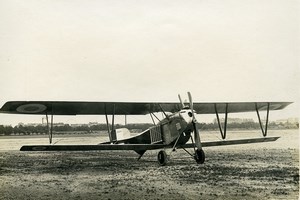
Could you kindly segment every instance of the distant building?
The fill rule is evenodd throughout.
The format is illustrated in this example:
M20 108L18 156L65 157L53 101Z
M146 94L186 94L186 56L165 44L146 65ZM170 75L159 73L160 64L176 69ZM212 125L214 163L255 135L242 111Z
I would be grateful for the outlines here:
M88 125L89 127L97 125L99 125L99 123L97 122L89 122Z
M299 118L288 118L287 121L289 123L294 124L299 123Z
M46 126L46 124L40 123L25 123L27 124L22 123L18 123L17 127L18 125L18 127L21 126L31 126L35 127L39 126L43 125L41 126ZM53 126L64 126L65 124L61 122L57 123L53 123ZM49 124L50 126L50 123Z
M22 127L27 126L31 126L35 127L43 124L39 123L26 123L26 124L21 122L19 123L18 123L17 127L24 126Z
M280 119L275 121L275 124L279 125L280 124L295 124L299 123L299 118L289 118L287 119Z
M35 127L43 124L40 123L28 123L24 126L33 126Z
M238 124L247 123L251 122L251 123L253 122L254 124L254 120L250 118L227 118L227 123L230 124L236 123ZM220 118L220 122L223 123L225 122L225 118ZM216 117L213 121L213 123L218 123L217 119Z
M87 124L70 124L71 127L75 127L88 126Z
M65 126L65 124L61 122L57 123L53 123L53 126L58 126L56 127L61 126Z

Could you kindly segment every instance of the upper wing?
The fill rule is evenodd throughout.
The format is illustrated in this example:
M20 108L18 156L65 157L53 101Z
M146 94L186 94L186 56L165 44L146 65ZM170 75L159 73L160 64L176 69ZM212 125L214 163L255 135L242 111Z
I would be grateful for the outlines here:
M91 102L80 102L58 101L12 101L4 104L0 111L0 113L23 114L47 114L45 113L56 115L100 115L104 114L127 115L140 115L155 112L160 112L161 108L166 112L175 112L180 110L182 106L178 103L162 102ZM223 103L194 103L194 109L199 114L214 114L217 108L218 113L224 113L226 110L226 105L228 113L241 112L246 112L255 111L257 106L257 110L267 110L268 103L269 103L269 110L281 110L293 102L243 102Z
M153 112L160 112L160 105L167 111L174 112L180 110L180 107L178 103L156 103L134 102L76 102L54 101L12 101L4 104L0 111L0 112L4 113L21 114L47 114L45 113L56 115L102 115L106 114L125 115L140 115L147 114Z
M267 110L269 103L269 109L272 110L279 110L284 108L293 102L235 102L225 103L227 102L222 103L218 102L219 103L194 103L194 111L195 109L198 114L214 114L216 109L217 109L218 113L225 113L226 111L226 105L227 107L227 112L230 113L247 112L256 111L256 107L259 110Z

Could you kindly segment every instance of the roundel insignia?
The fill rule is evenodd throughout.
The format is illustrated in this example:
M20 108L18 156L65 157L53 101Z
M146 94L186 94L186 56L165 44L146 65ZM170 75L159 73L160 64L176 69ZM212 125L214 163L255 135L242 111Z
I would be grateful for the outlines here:
M16 110L21 113L26 113L31 114L40 113L46 110L48 108L45 105L41 104L25 104L20 106L16 109Z

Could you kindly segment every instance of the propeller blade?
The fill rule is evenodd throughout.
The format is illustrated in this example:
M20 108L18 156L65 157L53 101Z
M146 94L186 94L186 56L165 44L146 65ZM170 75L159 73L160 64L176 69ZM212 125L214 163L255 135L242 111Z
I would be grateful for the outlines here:
M188 95L190 107L191 111L192 111L193 123L196 123L197 122L194 111L193 107L193 103L191 94L192 93L188 92Z
M182 107L182 109L185 107L180 95L179 93L178 96L178 97Z
M189 100L190 108L192 111L193 115L194 114L193 111L194 112L193 108L193 104L192 97L190 92L188 92L188 96Z
M188 94L190 107L192 114L193 120L192 120L194 132L195 143L197 147L197 149L201 149L202 147L201 141L200 140L199 131L197 126L197 122L194 111L193 107L193 103L191 94L189 91Z
M196 122L193 121L194 135L195 143L197 147L197 149L201 149L202 147L202 145L200 139L198 127Z

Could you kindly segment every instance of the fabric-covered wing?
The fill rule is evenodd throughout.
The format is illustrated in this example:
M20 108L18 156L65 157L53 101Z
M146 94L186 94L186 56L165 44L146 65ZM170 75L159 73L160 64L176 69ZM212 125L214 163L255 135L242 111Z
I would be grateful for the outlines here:
M86 151L105 150L134 150L138 151L143 150L149 150L158 149L166 147L166 145L160 144L99 144L97 145L36 145L30 146L32 145L26 145L21 147L20 151Z
M163 144L100 144L96 145L34 145L30 145L22 146L20 150L21 151L86 151L107 150L136 150L134 151L150 150L166 148L172 148L172 146L168 146ZM262 138L255 138L236 140L217 141L211 142L202 142L202 146L205 147L218 146L229 145L233 145L246 144L255 143L270 142L275 141L280 137L266 137ZM190 143L177 147L180 148L194 148L194 144Z
M220 113L225 113L226 111L226 105L227 107L227 111L228 113L249 112L256 111L256 106L259 111L263 110L267 110L269 103L269 109L272 110L279 110L284 108L293 102L230 102L226 103L226 102L222 103L218 102L219 103L194 103L194 111L195 109L198 114L214 114L216 110Z
M74 102L52 101L12 101L4 104L0 111L0 112L4 113L21 114L47 114L45 113L56 115L102 115L106 114L125 115L142 115L147 114L151 112L161 112L159 104L168 111L173 112L180 110L179 103L153 103L131 102Z
M166 112L175 112L180 110L182 106L178 103L164 102L93 102L82 102L60 101L12 101L4 104L0 111L0 113L21 114L47 114L45 113L56 115L102 115L106 114L125 115L142 115L154 112L160 112L161 108ZM194 110L199 114L212 114L218 111L218 113L224 113L227 105L227 109L228 113L241 112L246 112L255 111L257 106L257 110L267 110L268 104L269 103L270 110L279 110L284 108L292 102L245 102L221 103L217 103L194 103Z
M275 141L281 137L263 137L261 138L251 138L247 139L231 140L214 141L208 142L202 142L202 146L205 147L221 146L232 145L248 144L255 143L271 142ZM194 146L194 144L188 143L177 148L193 148Z

